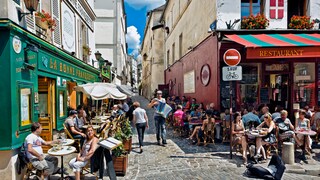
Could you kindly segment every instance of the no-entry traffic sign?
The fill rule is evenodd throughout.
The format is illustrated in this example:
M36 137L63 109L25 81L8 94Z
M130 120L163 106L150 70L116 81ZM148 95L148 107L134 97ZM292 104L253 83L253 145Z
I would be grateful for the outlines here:
M234 49L229 49L224 53L223 58L225 63L229 66L236 66L240 63L241 59L241 55L238 50Z

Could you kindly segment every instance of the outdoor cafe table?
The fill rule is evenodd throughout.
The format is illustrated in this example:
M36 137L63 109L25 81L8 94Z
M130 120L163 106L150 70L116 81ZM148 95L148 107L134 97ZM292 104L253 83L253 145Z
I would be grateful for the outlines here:
M96 116L92 119L99 120L106 120L110 118L112 116Z
M94 128L92 129L97 129L101 127L98 125L90 125ZM87 129L88 127L88 125L85 125L81 127Z
M299 129L301 130L295 130L296 135L297 134L300 134L304 136L303 150L305 150L305 144L307 136L312 136L316 135L316 132L311 130L305 130ZM305 159L307 158L303 157L301 158Z
M48 150L48 154L54 156L60 156L61 158L61 179L64 179L63 168L63 156L68 155L75 152L76 150L76 148L71 146L62 146L62 149L60 150L54 150L54 148L52 148Z
M106 120L92 120L89 122L96 124L101 124L106 122Z
M72 145L75 141L72 139L64 139L63 141L62 139L62 144L63 146L67 146Z

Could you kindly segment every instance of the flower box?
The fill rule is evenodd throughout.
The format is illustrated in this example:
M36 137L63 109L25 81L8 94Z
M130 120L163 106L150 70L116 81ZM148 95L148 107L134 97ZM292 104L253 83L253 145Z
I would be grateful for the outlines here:
M55 21L48 12L46 12L43 10L35 13L36 24L43 29L51 29L49 30L54 31L55 26L56 28L56 23Z
M244 29L266 29L269 25L269 20L262 14L257 14L256 16L252 15L251 15L247 17L243 17L242 21L241 22L241 28Z
M295 15L291 17L290 22L288 26L291 29L309 29L313 28L315 22L311 20L309 16L295 16Z
M128 166L128 154L124 154L126 155L122 155L118 157L112 156L112 158L114 169L116 173L116 175L120 175L125 176L126 174L126 173Z

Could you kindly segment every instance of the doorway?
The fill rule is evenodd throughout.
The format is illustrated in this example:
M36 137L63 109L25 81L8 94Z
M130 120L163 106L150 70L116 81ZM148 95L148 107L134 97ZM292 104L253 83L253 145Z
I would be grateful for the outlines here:
M269 97L270 101L269 108L271 112L274 112L276 107L280 106L285 109L289 110L291 106L290 89L288 85L290 84L289 79L289 74L286 74L273 73L269 74L265 74L265 86L270 88Z
M55 103L56 105L55 96L55 80L47 77L43 77L39 76L38 80L38 84L39 104L39 111L40 113L38 119L39 123L41 123L43 129L41 134L40 136L46 141L51 141L52 139L52 131L55 126L56 128L56 110Z

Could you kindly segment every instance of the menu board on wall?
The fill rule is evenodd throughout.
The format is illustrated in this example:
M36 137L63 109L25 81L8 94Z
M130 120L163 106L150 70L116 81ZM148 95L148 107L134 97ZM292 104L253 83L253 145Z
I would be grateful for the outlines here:
M260 104L269 104L270 102L269 92L270 94L269 89L268 87L263 87L261 88L260 89L259 98L261 99L259 100Z
M193 70L191 71L190 71L184 74L184 93L195 93L195 71Z

